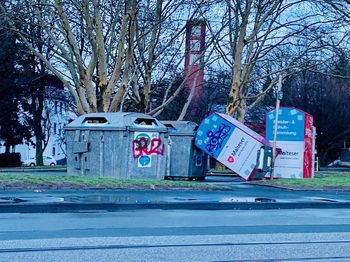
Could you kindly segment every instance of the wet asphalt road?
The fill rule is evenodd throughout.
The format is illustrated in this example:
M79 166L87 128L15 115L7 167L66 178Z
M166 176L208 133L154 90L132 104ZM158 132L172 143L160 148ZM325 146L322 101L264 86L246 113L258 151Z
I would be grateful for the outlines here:
M269 201L279 203L300 203L304 202L325 203L350 203L350 192L343 192L303 191L297 191L251 185L244 182L240 177L216 176L207 176L204 182L209 183L223 185L229 189L226 191L191 191L187 190L183 191L156 191L147 190L145 191L107 190L67 191L51 191L47 190L41 191L0 191L0 204L6 202L6 199L17 198L24 200L22 204L31 203L95 203L122 203L126 204L145 203L211 203L231 203L240 202L253 203L258 201L256 200ZM60 171L46 171L42 172L31 172L31 174L62 175L67 173ZM26 172L17 173L16 174L20 175Z
M220 178L210 177L210 183L220 183L230 188L226 191L70 191L0 192L0 198L3 202L0 206L0 261L179 261L350 261L350 208L332 209L330 205L327 209L300 209L248 210L237 210L233 208L221 210L159 209L161 205L192 203L196 205L247 203L256 203L256 199L269 199L281 203L350 203L350 194L346 192L328 192L294 191L249 185L236 178ZM25 213L26 205L51 205L56 206L62 203L73 203L76 209L67 211ZM151 209L122 210L109 212L103 208L103 203L140 205L150 203L159 204ZM6 212L6 204L24 207L18 212ZM94 204L95 209L79 209L79 204ZM16 203L10 203L15 197L24 201Z
M159 261L346 261L350 261L350 209L329 209L325 210L305 209L303 210L249 210L202 211L180 210L150 210L107 212L87 212L36 214L0 214L0 261Z
M161 191L143 190L130 191L124 190L89 190L79 191L69 190L61 191L57 190L29 191L0 191L0 204L10 203L14 201L18 200L20 205L29 204L62 203L98 203L131 204L160 203L158 204L173 203L235 203L239 202L248 203L265 202L284 203L350 203L350 192L322 191L295 191L262 186L258 186L245 183L238 178L208 177L206 182L223 185L229 190L221 191L202 191L180 190L165 190Z

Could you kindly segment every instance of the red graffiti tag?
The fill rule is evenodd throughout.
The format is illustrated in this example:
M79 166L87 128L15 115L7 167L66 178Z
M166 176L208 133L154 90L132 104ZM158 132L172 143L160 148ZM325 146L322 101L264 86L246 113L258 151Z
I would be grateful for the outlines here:
M157 138L153 138L150 143L150 148L148 151L148 140L146 137L142 137L137 140L133 140L132 145L133 143L133 155L134 159L141 157L143 155L150 155L154 154L163 155L164 153L164 145L161 140L162 139Z

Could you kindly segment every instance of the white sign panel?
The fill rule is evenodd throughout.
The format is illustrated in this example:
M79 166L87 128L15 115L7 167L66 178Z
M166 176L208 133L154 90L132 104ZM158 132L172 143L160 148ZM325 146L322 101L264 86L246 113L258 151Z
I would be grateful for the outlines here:
M217 159L226 166L233 171L239 174L246 179L250 176L256 165L257 157L257 151L261 148L261 144L253 138L241 130L236 127L234 130Z
M275 177L294 178L303 178L303 168L304 146L304 142L302 141L296 142L298 141L277 141L277 147L282 148L282 153L278 155L275 162L274 175Z

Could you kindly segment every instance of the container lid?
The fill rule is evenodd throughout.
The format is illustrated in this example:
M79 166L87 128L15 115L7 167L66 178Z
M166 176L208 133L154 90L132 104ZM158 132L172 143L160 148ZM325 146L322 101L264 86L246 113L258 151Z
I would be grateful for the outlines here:
M159 121L155 118L146 114L133 112L117 112L113 113L91 113L80 116L65 127L66 130L86 129L89 130L125 130L128 128L135 131L148 131L167 132L166 127Z
M161 123L165 125L168 129L170 135L193 135L196 130L197 130L198 126L196 123L189 121L161 121Z

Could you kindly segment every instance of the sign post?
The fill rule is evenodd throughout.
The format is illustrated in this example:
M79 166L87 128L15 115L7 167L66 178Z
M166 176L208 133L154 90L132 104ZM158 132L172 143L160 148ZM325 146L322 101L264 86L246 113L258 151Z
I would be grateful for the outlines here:
M280 105L280 101L283 97L282 88L282 75L279 76L278 88L276 96L276 112L274 128L274 132L273 147L273 151L272 168L270 178L272 181L274 174L274 165L276 158L276 144L277 136L278 118Z

